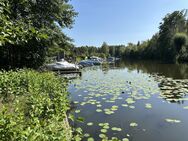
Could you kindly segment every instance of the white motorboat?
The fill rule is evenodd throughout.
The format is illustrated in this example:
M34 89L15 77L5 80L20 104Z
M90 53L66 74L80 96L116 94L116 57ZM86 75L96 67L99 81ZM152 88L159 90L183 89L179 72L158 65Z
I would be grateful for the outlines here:
M50 64L47 65L47 68L51 70L74 70L79 69L79 66L75 64L70 63L66 61L63 59L60 60L60 61Z

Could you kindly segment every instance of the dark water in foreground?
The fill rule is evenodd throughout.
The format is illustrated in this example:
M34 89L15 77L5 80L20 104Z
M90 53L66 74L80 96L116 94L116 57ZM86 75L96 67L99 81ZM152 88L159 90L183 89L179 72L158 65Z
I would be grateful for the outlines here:
M102 66L87 68L83 69L82 77L72 80L69 88L71 99L75 104L75 109L73 114L77 117L84 117L84 122L75 122L75 127L81 127L85 136L84 140L88 140L92 141L93 139L97 141L102 140L102 138L107 138L111 140L116 138L120 140L128 141L188 141L188 65L161 64L154 62L123 62L123 61L115 65L109 66Z

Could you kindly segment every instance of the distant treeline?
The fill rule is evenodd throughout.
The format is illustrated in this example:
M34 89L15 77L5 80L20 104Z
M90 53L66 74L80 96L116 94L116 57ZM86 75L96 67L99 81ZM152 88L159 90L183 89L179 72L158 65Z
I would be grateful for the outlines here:
M170 14L168 14L164 17L162 22L160 24L159 28L159 32L154 35L153 36L150 40L145 41L141 43L139 41L137 45L133 44L129 44L124 53L124 56L128 58L143 59L156 59L171 62L177 61L184 62L188 62L188 27L187 10L184 10L180 11L176 11Z
M101 47L87 46L78 47L74 48L74 53L75 51L76 56L79 56L83 58L86 57L93 56L97 56L102 58L106 58L111 56L116 57L122 57L123 54L125 50L126 46L124 45L117 45L113 46L111 44L111 46L109 45L105 42L104 42Z
M81 57L96 55L94 56L99 56L104 58L110 56L125 58L134 59L141 59L160 60L168 62L188 62L188 27L187 10L184 10L180 11L176 11L170 14L168 14L164 17L162 22L160 24L159 28L159 32L155 34L152 38L146 41L139 42L136 44L130 43L129 42L127 46L123 45L119 45L111 46L104 42L102 46L100 48L94 47L84 46L76 48L74 48L75 52L77 56L83 56Z

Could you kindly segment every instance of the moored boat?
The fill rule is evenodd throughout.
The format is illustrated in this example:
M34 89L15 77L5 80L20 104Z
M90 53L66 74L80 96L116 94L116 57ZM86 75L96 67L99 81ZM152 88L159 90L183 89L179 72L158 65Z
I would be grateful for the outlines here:
M61 59L61 60L51 64L46 65L47 69L52 70L75 70L79 69L79 66L75 64L70 63L63 59Z

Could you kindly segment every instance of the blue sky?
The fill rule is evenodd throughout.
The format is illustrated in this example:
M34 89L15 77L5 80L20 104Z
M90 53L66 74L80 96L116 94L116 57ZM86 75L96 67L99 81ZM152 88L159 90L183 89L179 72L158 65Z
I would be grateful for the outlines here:
M188 7L188 0L72 0L70 3L74 6L75 10L80 14L75 19L75 23L72 29L63 30L67 35L74 39L74 44L77 46L87 45L100 46L105 40L109 45L113 45L126 44L130 42L137 43L138 39L140 41L146 40L152 37L158 30L159 24L164 16L168 13L178 10L187 9Z

